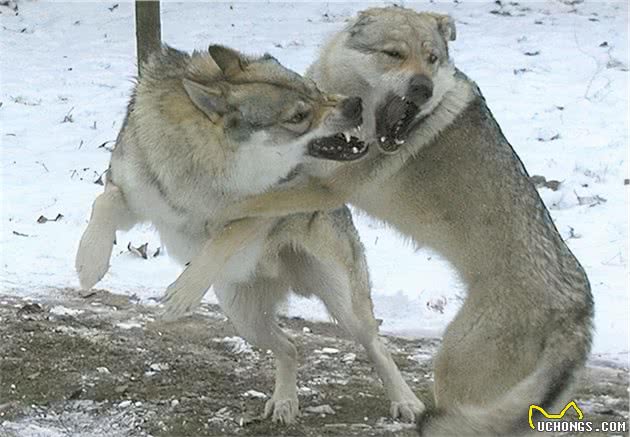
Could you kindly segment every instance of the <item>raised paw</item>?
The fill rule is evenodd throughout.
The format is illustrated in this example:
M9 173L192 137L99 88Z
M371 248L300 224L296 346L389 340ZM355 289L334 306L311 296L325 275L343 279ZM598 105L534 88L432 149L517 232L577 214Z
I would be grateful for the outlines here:
M109 263L116 233L111 230L99 226L91 221L81 239L77 253L75 263L75 267L79 277L79 281L82 289L91 289L95 284L101 280L109 268Z
M394 401L391 403L390 412L393 419L399 419L405 422L415 422L418 417L424 412L426 408L422 402L417 399L407 400L398 402Z
M267 418L272 416L272 422L288 425L293 423L299 414L299 403L297 397L282 399L278 399L274 396L266 403L265 408L264 417Z

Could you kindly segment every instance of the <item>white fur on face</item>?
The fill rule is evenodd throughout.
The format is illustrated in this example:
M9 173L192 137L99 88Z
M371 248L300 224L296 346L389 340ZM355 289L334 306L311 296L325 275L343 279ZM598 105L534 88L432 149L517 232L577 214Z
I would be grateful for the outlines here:
M227 184L230 189L242 195L250 195L263 192L288 175L298 165L305 160L306 142L302 140L288 144L278 145L269 144L269 134L259 131L252 135L251 139L246 143L239 145L233 158L231 166L227 172Z
M263 192L275 185L282 179L286 178L297 166L313 159L306 155L308 143L315 138L324 137L338 133L343 129L336 127L338 118L344 119L343 116L335 111L327 116L326 120L317 128L289 143L285 144L273 143L268 134L263 131L258 131L245 143L239 145L232 159L232 163L226 172L227 178L226 184L229 190L243 196L258 194ZM346 128L347 131L353 130L354 126Z

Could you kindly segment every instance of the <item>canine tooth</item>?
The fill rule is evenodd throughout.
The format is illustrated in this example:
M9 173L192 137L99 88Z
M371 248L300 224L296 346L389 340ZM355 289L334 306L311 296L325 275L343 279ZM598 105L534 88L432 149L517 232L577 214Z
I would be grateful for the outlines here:
M356 128L359 133L361 130L361 125L358 125Z
M380 139L380 142L384 143L386 141L386 137L384 136L383 135Z
M343 134L347 143L349 143L351 139L351 137L349 133L347 132L343 132Z

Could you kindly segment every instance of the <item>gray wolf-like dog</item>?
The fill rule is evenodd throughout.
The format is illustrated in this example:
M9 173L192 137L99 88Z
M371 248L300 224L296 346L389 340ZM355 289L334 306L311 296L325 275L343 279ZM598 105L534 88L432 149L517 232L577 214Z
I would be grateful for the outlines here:
M276 386L272 397L265 406L265 415L284 423L291 423L298 414L296 348L274 320L276 307L289 291L320 297L333 317L367 349L392 403L391 413L411 421L425 409L406 384L392 358L377 335L364 252L347 208L278 218L252 218L231 222L223 213L231 203L274 187L301 185L301 167L318 158L353 161L368 152L355 129L362 121L361 99L321 93L312 82L284 68L273 57L250 58L225 47L211 46L208 52L189 55L167 47L151 59L137 85L111 159L105 190L94 202L91 218L79 245L76 266L82 288L92 288L107 271L116 231L128 229L138 222L153 222L169 254L187 268L167 291L167 314L174 318L197 304L212 283L224 311L243 337L256 346L273 351L276 359Z
M587 275L561 237L520 160L496 122L476 84L454 66L447 45L456 38L456 25L450 16L394 7L367 9L326 43L308 73L324 91L362 97L364 128L381 148L372 147L364 159L349 163L316 162L305 165L302 171L311 177L301 186L271 191L231 205L234 216L270 216L337 207L345 201L387 223L420 246L426 246L440 253L456 268L468 288L467 299L444 333L442 346L435 360L435 410L428 412L419 422L420 433L427 436L494 435L514 435L528 431L526 412L531 403L551 410L565 401L576 372L583 367L591 347L593 303Z

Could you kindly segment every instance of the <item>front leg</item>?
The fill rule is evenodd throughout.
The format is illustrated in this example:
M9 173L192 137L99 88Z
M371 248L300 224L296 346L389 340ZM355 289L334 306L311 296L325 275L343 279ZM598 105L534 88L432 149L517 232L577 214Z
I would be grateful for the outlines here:
M223 216L231 219L245 217L280 217L298 213L303 213L336 209L344 205L345 201L344 196L332 191L313 178L303 184L295 187L279 190L270 191L235 202L226 208Z
M97 197L93 204L92 213L88 225L81 238L75 260L75 267L79 277L79 281L82 289L89 289L102 279L109 267L109 263L115 239L115 234L118 229L130 229L136 221L127 207L122 190L111 182L107 182L104 192Z
M206 241L201 250L193 259L182 273L167 289L163 301L165 308L162 319L166 321L174 321L199 306L204 295L217 279L229 259L263 234L268 232L275 220L271 219L261 219L249 218L233 222L224 227L217 237Z

